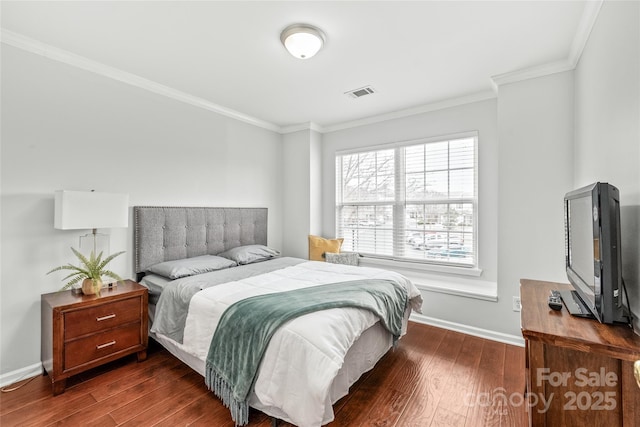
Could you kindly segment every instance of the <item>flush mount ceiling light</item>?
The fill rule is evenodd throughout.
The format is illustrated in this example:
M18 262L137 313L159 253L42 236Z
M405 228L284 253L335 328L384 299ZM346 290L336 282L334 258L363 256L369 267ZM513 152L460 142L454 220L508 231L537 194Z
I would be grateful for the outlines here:
M280 37L281 41L290 54L299 59L307 59L313 57L323 46L325 39L324 33L319 29L313 26L306 24L293 24L283 30Z

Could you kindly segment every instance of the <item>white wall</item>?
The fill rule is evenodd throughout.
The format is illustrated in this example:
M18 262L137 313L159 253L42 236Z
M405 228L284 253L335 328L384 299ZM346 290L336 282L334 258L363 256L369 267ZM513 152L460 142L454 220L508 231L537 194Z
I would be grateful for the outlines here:
M284 209L283 218L286 228L283 235L283 255L307 258L307 235L309 234L310 220L309 190L310 186L309 159L310 152L309 139L309 130L283 135L283 158L284 174L283 191L284 195L283 204Z
M321 182L320 178L322 161L320 157L322 136L311 129L283 135L283 160L284 176L283 193L284 215L283 220L285 225L283 237L283 255L308 259L308 234L320 234L321 196Z
M310 131L310 154L309 152L310 165L309 173L310 179L310 187L309 191L310 195L310 221L309 234L319 235L322 231L322 208L323 204L322 195L322 168L323 164L322 157L322 147L323 135L315 131ZM285 193L284 198L289 197Z
M500 178L498 187L499 199L499 275L500 297L506 299L519 294L519 279L524 278L562 282L567 282L564 266L564 221L563 202L564 194L572 188L573 108L573 76L571 71L500 86L499 91L498 110ZM512 332L519 324L519 313L511 313L504 318Z
M282 140L279 134L249 125L11 47L2 45L1 247L0 322L0 375L40 362L40 294L59 290L63 274L44 275L51 268L74 260L69 247L78 245L78 237L85 232L53 229L53 191L59 189L90 190L129 193L131 205L257 206L269 208L269 245L282 249ZM126 254L113 262L113 269L124 277L133 277L132 223L128 229L104 230L111 233L111 251L126 250Z
M575 121L574 184L578 187L598 181L613 183L620 191L621 207L623 276L627 285L635 315L640 317L640 2L604 2L580 61L575 71Z

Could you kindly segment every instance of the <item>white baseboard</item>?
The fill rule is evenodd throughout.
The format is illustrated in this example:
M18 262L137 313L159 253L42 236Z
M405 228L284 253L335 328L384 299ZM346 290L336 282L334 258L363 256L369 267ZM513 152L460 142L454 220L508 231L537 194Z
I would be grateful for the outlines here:
M412 313L410 319L411 320L416 322L442 328L495 341L517 346L524 347L524 340L522 336L517 336L489 330L479 328L467 325L447 321L426 316L420 314Z
M516 336L488 330L466 325L442 320L414 313L412 313L410 320L420 323L442 328L508 344L523 347L524 345L524 339L520 336ZM37 375L41 375L43 371L41 362L32 365L0 375L0 387L4 387L18 381L26 379Z
M32 365L9 372L0 375L0 387L4 387L14 383L43 373L42 365L41 363L37 363Z

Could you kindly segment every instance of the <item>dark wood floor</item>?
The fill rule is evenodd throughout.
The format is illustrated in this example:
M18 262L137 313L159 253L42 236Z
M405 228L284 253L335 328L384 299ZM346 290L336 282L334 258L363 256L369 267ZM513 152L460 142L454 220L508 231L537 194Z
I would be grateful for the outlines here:
M524 389L524 349L425 325L410 323L408 332L395 350L387 353L373 370L365 374L352 388L350 394L334 404L335 420L329 426L526 426L526 408L521 402ZM159 346L152 343L147 360L138 364L132 356L71 378L64 394L52 397L49 377L40 376L15 392L0 394L0 425L4 427L37 425L102 426L234 426L228 412L215 396L207 390L202 378ZM250 416L250 427L268 427L272 421L263 414L254 410ZM281 421L278 426L291 426Z

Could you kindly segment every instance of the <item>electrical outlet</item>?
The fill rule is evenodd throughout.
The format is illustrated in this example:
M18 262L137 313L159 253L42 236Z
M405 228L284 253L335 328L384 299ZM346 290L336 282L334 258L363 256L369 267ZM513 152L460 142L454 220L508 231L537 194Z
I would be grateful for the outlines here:
M519 312L520 310L521 312L521 300L519 296L513 296L513 311Z

